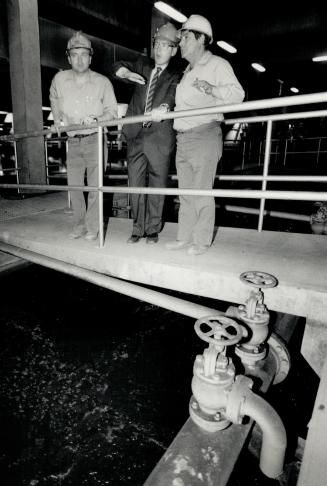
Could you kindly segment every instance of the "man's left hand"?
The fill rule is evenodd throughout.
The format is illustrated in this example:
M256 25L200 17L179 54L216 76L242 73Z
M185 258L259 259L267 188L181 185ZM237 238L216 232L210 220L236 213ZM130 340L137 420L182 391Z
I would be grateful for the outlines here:
M208 95L212 95L214 86L204 80L199 80L197 77L194 82L193 81L192 86L199 90L199 91L204 93Z
M153 111L150 112L152 119L152 121L157 122L163 121L162 120L162 114L170 111L169 106L168 104L162 104L158 107L151 110Z
M92 115L89 115L85 117L81 120L81 124L85 125L89 125L92 124L97 123L97 119L96 117Z

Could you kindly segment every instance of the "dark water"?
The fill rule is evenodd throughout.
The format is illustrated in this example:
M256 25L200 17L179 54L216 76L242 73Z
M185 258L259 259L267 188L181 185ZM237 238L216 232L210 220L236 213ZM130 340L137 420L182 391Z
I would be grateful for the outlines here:
M127 297L41 267L30 266L22 270L0 277L1 300L0 335L0 473L3 486L98 485L142 485L188 417L188 406L193 364L196 354L203 353L204 343L193 333L194 320ZM290 375L283 384L275 388L269 399L281 415L288 430L290 444L286 462L294 465L295 442L298 434L304 436L318 380L311 376L297 350L300 337L295 336L293 344L295 361ZM275 481L265 479L258 469L258 460L244 452L230 482L230 486L280 484ZM189 300L224 310L229 304L188 296ZM287 484L295 484L293 471Z

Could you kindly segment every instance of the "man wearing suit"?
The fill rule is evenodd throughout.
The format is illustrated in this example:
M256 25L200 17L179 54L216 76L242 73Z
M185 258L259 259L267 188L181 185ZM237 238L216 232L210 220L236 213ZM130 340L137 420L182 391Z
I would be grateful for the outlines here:
M169 111L174 109L176 87L181 75L181 71L171 66L170 61L177 51L178 40L176 28L170 23L166 23L157 30L153 38L154 60L143 56L134 62L118 62L114 64L114 72L116 77L125 79L136 84L132 98L129 104L126 116L136 116L156 110ZM137 123L124 126L123 133L127 141L127 154L129 185L133 187L166 187L171 156L175 147L175 136L172 119L159 122ZM162 226L162 214L164 202L164 195L131 194L131 201L133 224L132 234L126 242L131 243L138 243L142 237L146 237L146 243L156 243Z

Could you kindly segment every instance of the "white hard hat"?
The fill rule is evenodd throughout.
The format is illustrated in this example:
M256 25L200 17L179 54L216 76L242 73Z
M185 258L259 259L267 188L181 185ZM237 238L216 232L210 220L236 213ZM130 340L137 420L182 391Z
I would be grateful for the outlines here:
M166 41L170 42L176 46L178 45L179 41L179 39L177 33L178 32L176 28L172 23L168 22L167 23L159 27L156 31L154 35L154 40L158 39L162 39Z
M88 38L82 31L78 31L73 34L73 35L69 40L67 44L67 51L70 51L71 49L80 48L84 48L89 50L92 55L93 50L92 49L91 42Z
M210 43L212 43L213 39L212 27L211 26L210 22L204 17L203 16L194 14L189 17L182 26L181 30L190 30L205 34L210 38Z

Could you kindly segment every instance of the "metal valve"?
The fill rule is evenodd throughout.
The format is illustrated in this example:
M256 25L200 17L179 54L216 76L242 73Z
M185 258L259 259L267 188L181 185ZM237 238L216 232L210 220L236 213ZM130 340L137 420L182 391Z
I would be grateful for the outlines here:
M241 274L239 279L244 283L252 287L250 295L245 304L238 307L237 316L246 326L248 337L247 341L237 346L236 353L241 359L243 363L252 366L258 361L262 359L267 355L266 342L268 335L269 313L263 301L264 297L262 289L272 288L276 286L278 282L274 276L264 272L258 271L249 271Z
M190 402L190 415L194 422L207 431L212 432L226 428L230 424L229 420L225 418L224 413L227 397L227 393L231 388L234 382L235 376L235 368L231 358L226 357L226 347L233 345L239 342L243 335L241 326L232 319L226 317L220 316L209 316L198 320L195 324L195 331L199 338L210 344L202 354L196 357L193 370L192 389L193 395Z

